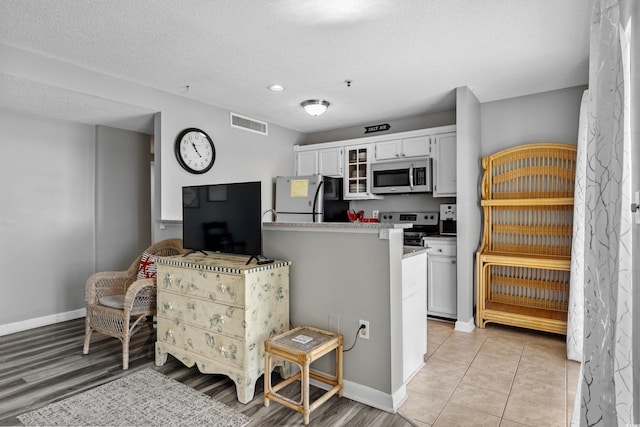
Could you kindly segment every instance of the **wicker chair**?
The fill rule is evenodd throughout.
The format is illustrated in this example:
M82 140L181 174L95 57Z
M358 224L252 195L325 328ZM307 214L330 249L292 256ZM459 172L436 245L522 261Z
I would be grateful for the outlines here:
M131 337L143 323L147 323L153 331L153 317L156 313L156 278L150 278L138 279L139 266L144 254L141 254L126 271L116 272L99 272L92 275L87 281L85 287L86 317L85 336L83 354L88 354L91 335L93 330L121 340L123 349L122 362L124 370L128 369L129 361L129 344ZM154 244L146 249L144 253L156 256L169 256L185 253L181 239L169 239Z

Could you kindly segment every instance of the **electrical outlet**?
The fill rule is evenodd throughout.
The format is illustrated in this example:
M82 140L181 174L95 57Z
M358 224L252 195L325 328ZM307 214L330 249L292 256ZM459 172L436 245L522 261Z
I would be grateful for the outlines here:
M359 320L359 328L363 325L364 325L364 329L359 329L358 335L360 339L361 338L368 340L370 339L370 332L369 321L363 320Z
M377 219L378 217L379 219L379 210L373 210L372 213L372 217Z

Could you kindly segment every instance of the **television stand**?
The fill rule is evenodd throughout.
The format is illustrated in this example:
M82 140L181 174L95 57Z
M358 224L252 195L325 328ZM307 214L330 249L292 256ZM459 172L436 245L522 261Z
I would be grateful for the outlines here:
M238 400L242 403L248 403L254 398L256 381L264 374L264 341L270 337L286 332L289 328L289 262L278 260L267 266L245 265L245 258L222 254L211 254L207 256L193 256L185 259L181 256L159 257L157 273L157 333L155 360L156 366L165 366L169 353L188 367L197 366L201 373L226 375L235 383ZM289 364L283 360L275 364L281 366L280 374L283 378L288 377Z

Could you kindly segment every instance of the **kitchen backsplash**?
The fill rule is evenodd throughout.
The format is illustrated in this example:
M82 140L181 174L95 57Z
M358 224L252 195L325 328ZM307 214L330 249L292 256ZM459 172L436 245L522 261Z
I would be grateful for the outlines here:
M406 212L439 211L440 204L449 203L456 203L456 198L434 198L429 194L422 193L420 194L390 195L385 195L384 199L380 200L362 200L350 201L350 208L357 212L363 210L365 213L365 217L371 217L373 210L392 212L397 212L401 211Z

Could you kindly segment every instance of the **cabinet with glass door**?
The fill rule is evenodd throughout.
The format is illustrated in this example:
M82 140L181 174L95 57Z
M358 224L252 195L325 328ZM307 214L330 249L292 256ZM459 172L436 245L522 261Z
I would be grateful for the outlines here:
M381 198L375 196L371 193L370 170L370 161L371 145L359 145L355 146L346 147L346 154L345 158L346 164L346 173L344 179L344 199L364 199Z

